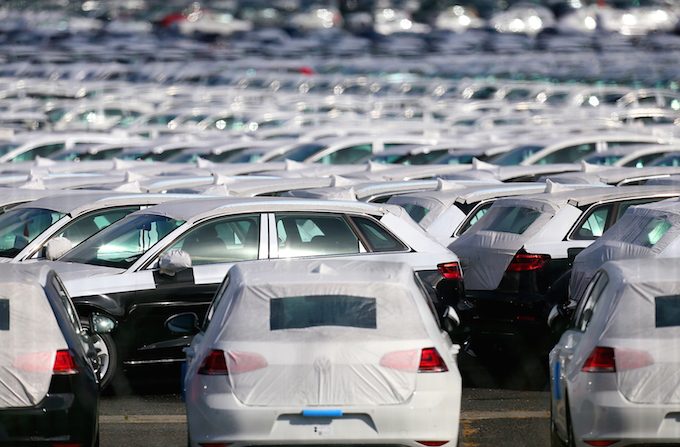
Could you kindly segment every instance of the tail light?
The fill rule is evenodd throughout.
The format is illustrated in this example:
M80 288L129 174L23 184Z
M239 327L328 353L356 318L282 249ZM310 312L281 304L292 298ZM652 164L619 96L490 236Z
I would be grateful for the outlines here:
M416 349L412 350L398 351L385 354L380 361L380 366L392 369L404 371L416 372L419 367L420 358L422 355L420 351Z
M615 350L610 347L603 347L597 346L591 353L585 362L581 370L584 372L593 373L599 373L616 372Z
M419 373L426 373L447 372L448 368L440 355L436 349L437 348L426 348L421 351L421 355L420 362L418 370Z
M207 443L200 443L198 444L202 447L228 447L232 444L231 443L221 442L211 442Z
M450 441L416 441L417 443L427 447L439 447L444 445L448 443Z
M206 375L219 375L236 374L248 372L264 368L268 365L265 359L259 354L243 352L231 352L227 353L231 361L231 370L227 366L224 350L212 350L208 356L204 360L198 371L199 374Z
M618 442L620 440L584 440L584 444L585 443L591 446L598 447L606 447L611 446Z
M459 262L450 262L446 263L438 264L437 267L442 276L446 279L453 280L462 280L463 278L462 271Z
M55 359L53 369L53 374L60 375L64 375L77 374L78 370L74 360L72 356L68 350L58 350Z
M616 367L618 371L632 370L653 365L654 361L652 357L648 352L629 349L625 349L615 348L615 357Z
M517 253L513 258L506 270L508 272L519 272L534 271L542 269L551 259L549 255L541 254Z
M68 442L54 442L53 444L52 442L52 447L82 447L82 444L80 443Z
M212 350L209 355L205 358L198 371L198 374L205 375L228 375L228 370L223 350Z

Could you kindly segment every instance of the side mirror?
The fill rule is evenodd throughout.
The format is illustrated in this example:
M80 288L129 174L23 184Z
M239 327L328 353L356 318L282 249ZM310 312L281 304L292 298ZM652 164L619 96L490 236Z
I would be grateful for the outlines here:
M192 312L185 313L180 313L169 318L165 321L165 325L173 334L189 335L197 333L200 329L198 325L198 316Z
M169 276L175 276L177 273L192 267L192 262L189 254L179 249L174 249L160 255L158 264L160 273Z
M559 305L554 305L550 311L547 320L547 325L552 328L554 324L556 319L561 315L559 308Z
M52 239L45 244L44 250L45 258L50 261L58 259L73 248L73 243L68 239L64 237L60 236Z
M117 325L117 322L113 319L107 316L97 313L91 313L89 319L89 323L90 331L95 334L107 334L113 331Z

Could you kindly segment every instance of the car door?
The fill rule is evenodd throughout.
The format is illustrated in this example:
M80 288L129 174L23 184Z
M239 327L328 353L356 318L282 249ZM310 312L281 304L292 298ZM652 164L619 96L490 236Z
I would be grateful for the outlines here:
M195 312L199 319L203 319L217 289L234 262L268 258L267 222L260 213L252 213L215 218L195 224L163 248L148 264L144 272L150 272L153 276L154 288L137 291L117 332L120 338L128 334L126 342L128 361L159 361L180 360L183 356L181 348L189 344L190 336L177 338L165 326L165 321L175 315L184 312ZM171 250L181 250L189 254L192 260L192 267L177 273L173 276L162 274L158 268L158 258Z
M580 371L582 364L579 352L588 349L584 334L592 319L595 306L609 282L607 274L603 271L599 271L592 280L578 305L569 328L562 336L550 355L550 362L552 378L552 391L551 408L556 429L563 439L567 439L568 428L567 419L569 388L569 384Z

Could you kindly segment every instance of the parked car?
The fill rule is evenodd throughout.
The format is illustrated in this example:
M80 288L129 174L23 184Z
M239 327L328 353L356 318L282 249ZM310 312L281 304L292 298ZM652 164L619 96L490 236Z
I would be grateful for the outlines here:
M483 358L494 359L504 354L515 353L531 360L543 358L549 351L553 340L546 322L553 305L566 300L570 264L577 253L600 237L632 205L653 202L680 195L680 191L664 187L636 186L614 188L601 186L570 190L554 191L529 196L498 199L481 219L448 247L460 257L465 277L466 297L456 307L462 322L462 333L467 336L472 350ZM513 358L511 354L507 365L519 366L520 358ZM545 378L540 374L534 386L539 386Z
M80 322L68 294L58 276L46 266L0 265L2 296L0 300L0 356L3 360L0 377L0 444L16 446L31 445L73 445L94 447L99 444L98 394L99 390L96 372L97 362L96 352Z
M568 443L575 446L610 445L671 445L677 442L677 431L672 417L680 402L677 392L680 378L677 374L678 350L674 348L680 335L680 301L678 297L680 266L677 259L652 259L648 258L606 262L596 273L579 303L570 325L550 354L552 446L559 446Z
M331 256L346 256L349 260L364 257L409 263L431 292L438 310L442 315L449 302L462 294L462 280L456 255L430 238L400 208L352 202L264 198L240 199L226 198L168 202L132 214L86 240L51 265L60 272L81 316L85 318L96 312L116 323L114 332L102 336L102 350L110 360L102 369L102 382L107 385L121 365L130 366L182 362L182 349L189 340L171 335L164 325L166 319L178 313L189 311L204 315L215 291L233 263L247 260ZM186 255L180 263L169 257L169 251L182 250Z
M187 351L186 400L190 446L226 444L234 445L283 444L292 441L334 443L346 445L393 444L413 446L457 444L461 394L461 381L456 362L458 348L442 330L426 292L416 281L411 268L407 264L366 261L328 260L264 261L240 264L233 267L217 293L198 334ZM193 332L199 321L194 314L183 314L168 321L168 327L183 333Z

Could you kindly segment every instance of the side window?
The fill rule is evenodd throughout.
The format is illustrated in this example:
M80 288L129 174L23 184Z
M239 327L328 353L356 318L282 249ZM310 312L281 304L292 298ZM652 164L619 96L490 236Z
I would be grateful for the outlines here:
M368 218L362 217L352 217L352 219L359 229L362 234L368 242L372 251L381 252L407 251L408 247L391 234L385 229L381 227L378 223Z
M476 209L472 211L463 224L458 232L452 236L460 235L464 233L473 225L478 221L486 214L493 203L493 201L489 201L479 205Z
M579 240L594 240L602 235L607 228L607 224L613 205L611 204L607 204L593 208L577 228L572 235L572 239Z
M335 214L305 214L292 213L288 214L276 214L276 221L279 246L279 258L306 256L317 256L359 253L359 240L343 217Z
M82 329L78 315L72 301L67 293L65 288L59 279L58 280L55 276L52 280L52 284L59 296L63 305L69 320L72 325L77 333L81 333Z
M539 164L566 163L572 163L579 160L588 155L596 151L596 143L587 143L579 145L567 147L551 153L538 160L536 163Z
M77 219L68 224L61 233L58 234L57 237L64 237L70 240L74 246L79 244L86 239L115 222L121 219L131 213L140 209L139 206L128 207L109 209L88 214Z
M47 157L63 149L64 149L65 145L61 143L53 144L40 146L36 147L18 155L12 159L12 162L20 162L34 160L38 156L43 157Z
M324 164L350 164L358 162L371 155L372 153L372 144L364 144L338 150L330 154L324 156L318 161Z
M589 286L583 298L579 303L574 318L574 329L584 332L592 320L592 318L596 305L608 283L608 276L603 271L599 271L595 276Z
M431 210L424 206L412 203L403 203L399 205L402 206L413 220L417 223L420 223L424 218Z
M260 231L260 214L255 214L214 220L202 224L189 230L167 250L180 249L190 254L192 265L201 265L258 259L259 253Z
M616 217L616 221L624 214L627 209L631 206L656 202L665 199L663 198L648 198L646 199L640 199L625 201L619 203L617 212Z

